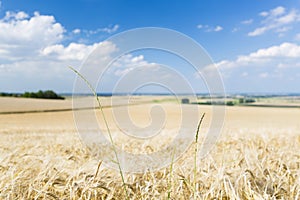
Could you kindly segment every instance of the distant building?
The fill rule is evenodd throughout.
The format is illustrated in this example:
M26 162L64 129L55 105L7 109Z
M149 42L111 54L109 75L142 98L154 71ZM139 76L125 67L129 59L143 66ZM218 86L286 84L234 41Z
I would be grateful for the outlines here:
M190 102L188 98L185 98L181 100L181 103L184 104L189 104Z

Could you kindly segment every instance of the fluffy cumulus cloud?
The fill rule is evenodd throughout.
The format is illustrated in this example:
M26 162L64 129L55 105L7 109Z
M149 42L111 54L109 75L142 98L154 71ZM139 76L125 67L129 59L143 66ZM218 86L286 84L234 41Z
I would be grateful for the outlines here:
M60 42L63 38L63 34L65 30L61 24L56 22L53 16L41 15L39 13L35 12L33 16L31 17L27 14L23 12L7 12L3 19L0 20L0 58L2 62L14 60L25 59L31 56L36 56L37 52L43 48L56 43Z
M99 45L106 45L102 43L98 44L88 45L75 43L71 43L67 46L66 47L61 44L59 44L48 46L45 48L41 50L41 55L47 57L51 57L54 59L64 61L73 60L77 61L81 61L93 50Z
M155 64L157 63L152 63L145 60L143 55L134 56L131 54L126 54L118 59L113 65L114 70L113 71L114 75L118 76L122 76L131 71L135 70L136 68L143 67L144 69L149 68L159 68L159 65Z
M261 35L269 31L273 31L278 32L280 36L283 32L286 32L291 29L291 26L296 23L300 23L300 15L299 11L295 9L288 10L287 11L285 7L279 6L275 8L268 11L264 11L259 14L262 17L261 26L252 31L248 33L248 36L256 36Z
M300 45L293 43L286 43L286 42L279 45L275 45L267 48L260 49L247 55L242 55L233 60L223 60L206 67L200 72L208 74L216 67L218 68L222 75L227 91L264 92L299 92L299 87L300 81L299 77L300 61Z
M221 70L223 69L227 69L239 67L261 67L265 66L278 67L282 67L283 65L287 67L298 67L300 63L300 46L296 44L292 43L283 43L281 44L276 46L272 46L268 48L260 49L255 52L251 53L247 55L238 56L237 60L232 61L224 60L217 63L216 64Z
M26 12L6 12L5 16L0 21L0 61L1 59L0 74L2 80L7 80L7 82L19 81L10 77L21 77L28 76L42 70L46 70L49 75L51 70L48 71L50 62L42 58L40 54L41 51L51 45L57 44L63 39L63 35L65 31L62 25L56 22L53 16L41 15L36 12L30 17ZM5 91L11 87L5 88L2 84L0 89ZM20 82L20 85L26 83ZM45 74L44 72L39 74Z
M89 45L74 42L66 45L63 44L67 32L61 23L56 21L54 17L49 15L43 15L36 12L32 15L21 11L19 12L6 12L5 16L0 21L0 74L1 80L0 91L16 91L40 89L52 87L67 91L72 91L72 81L74 75L68 68L69 65L79 67L84 59L98 46L102 46L104 57L115 50L115 46L108 42L102 42ZM111 28L112 29L102 30L110 33L118 29L118 25ZM80 33L79 29L72 32L76 34Z
M126 54L120 57L112 63L107 72L102 76L101 85L104 89L108 88L108 90L120 93L141 92L154 92L152 91L163 93L167 92L182 93L186 93L191 92L190 85L186 83L191 83L187 81L187 77L183 76L182 72L176 70L172 67L168 66L167 64L163 64L152 62L147 61L144 55L140 55L135 52L135 54Z
M117 46L111 42L105 41L88 45L82 43L72 42L65 45L65 39L70 35L60 23L56 21L53 16L43 15L36 12L32 15L22 12L6 12L5 16L0 20L0 76L1 80L0 91L16 91L46 89L54 89L60 91L72 91L73 83L75 75L67 66L71 66L78 68L91 52L97 48L97 62L106 61L118 50ZM138 68L148 69L144 72L145 74L159 66L154 63L147 62L142 55L135 56L128 54L119 58L110 68L109 79L111 75L115 79L124 75ZM90 34L103 33L112 33L118 30L119 25L115 25L110 27L98 29ZM72 34L81 34L84 30L76 29L69 32ZM139 71L140 75L143 72Z

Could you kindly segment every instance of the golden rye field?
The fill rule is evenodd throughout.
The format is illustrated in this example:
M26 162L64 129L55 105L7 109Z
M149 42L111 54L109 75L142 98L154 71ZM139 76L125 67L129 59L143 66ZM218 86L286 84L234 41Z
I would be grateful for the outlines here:
M174 164L158 171L141 174L125 174L126 187L130 199L276 199L300 199L300 109L292 108L231 107L227 107L224 127L215 147L205 159L198 161L196 177L194 177L194 150L193 146ZM63 101L28 99L0 98L0 163L0 199L126 199L119 172L111 169L92 157L82 144L76 130L72 111L6 114L2 112L14 112L21 111L67 109L71 108L71 99ZM176 102L163 101L169 122L166 126L170 133L177 128L179 114ZM104 112L109 122L115 140L118 145L129 151L141 150L129 142L125 143L112 122L111 108L105 108ZM153 103L130 106L132 117L142 124L148 124L150 119L140 114L149 111ZM207 131L211 115L211 106L200 106L200 114L206 113L200 132L200 145L203 138L203 134ZM138 97L136 101L150 102L161 97ZM167 142L170 135L158 138L160 142ZM156 149L158 144L154 139L152 149ZM105 98L104 105L108 105L109 99Z

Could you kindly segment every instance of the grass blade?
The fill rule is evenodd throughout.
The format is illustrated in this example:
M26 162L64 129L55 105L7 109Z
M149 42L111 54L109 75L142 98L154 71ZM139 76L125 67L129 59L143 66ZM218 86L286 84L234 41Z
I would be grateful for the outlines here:
M195 145L194 160L194 199L196 199L196 184L197 168L197 164L198 148L198 143L199 133L200 127L205 116L205 113L203 113L198 124L198 125L195 138Z
M97 101L99 110L100 110L101 114L105 124L106 129L107 129L111 144L112 144L113 149L116 159L119 170L120 175L123 183L123 187L126 197L126 199L130 199L129 198L125 182L124 176L120 163L117 152L112 136L110 129L108 125L108 123L104 113L103 108L101 104L100 100L97 94L95 89L94 88L86 78L75 69L73 67L69 66L69 68L83 80L87 85L92 92Z

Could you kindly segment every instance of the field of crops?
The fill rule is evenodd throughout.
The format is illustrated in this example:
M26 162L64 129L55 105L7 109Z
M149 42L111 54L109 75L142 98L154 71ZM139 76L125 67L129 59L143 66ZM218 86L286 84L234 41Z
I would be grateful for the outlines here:
M167 199L300 199L300 109L292 108L271 108L234 106L226 108L226 113L224 127L214 147L206 157L194 163L195 143L177 160L168 166L157 171L137 174L123 172L125 186L118 170L111 169L106 163L92 156L81 141L77 132L72 111L18 113L0 114L0 199ZM70 100L48 102L48 100L32 100L35 104L29 103L30 99L1 98L0 110L6 112L18 108L23 111L52 109L56 108L61 109L70 108ZM155 139L144 147L156 151L164 142L168 143L173 131L177 129L180 113L176 102L161 100L154 103L164 105L167 121L166 126L167 134ZM106 107L104 112L110 126L116 146L132 152L144 150L123 138L113 123L112 107ZM143 125L147 125L151 119L140 114L148 112L154 104L148 98L146 103L129 106L132 119ZM204 120L199 133L199 149L209 126L211 115L211 107L207 105L199 105L199 114L206 113ZM101 122L101 116L98 111L97 116Z

